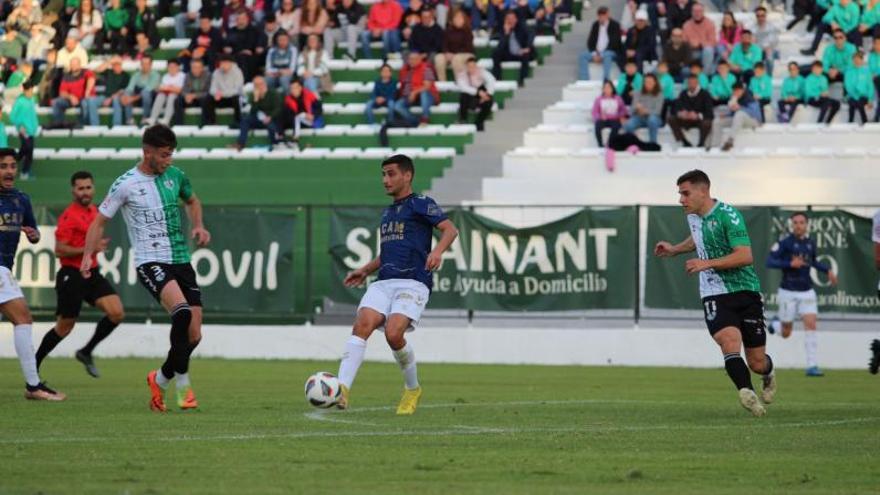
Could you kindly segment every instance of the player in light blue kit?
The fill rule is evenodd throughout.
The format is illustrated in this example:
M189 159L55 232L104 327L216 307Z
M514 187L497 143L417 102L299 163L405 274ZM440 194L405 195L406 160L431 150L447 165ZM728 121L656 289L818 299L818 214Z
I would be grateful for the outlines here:
M15 188L15 178L17 170L16 151L10 148L0 148L0 311L5 319L13 324L14 344L26 382L25 399L36 400L63 401L66 397L63 393L50 389L39 377L32 340L32 316L23 294L13 275L12 270L22 232L33 245L39 242L40 238L29 197Z
M395 201L383 211L380 230L380 256L348 275L343 283L351 288L363 284L368 276L378 270L378 280L370 285L359 306L352 334L347 343L340 365L338 377L342 386L342 397L338 405L341 410L349 407L349 391L364 357L367 340L375 330L384 326L385 337L404 375L405 389L397 411L399 415L414 414L422 393L418 380L415 356L411 346L404 337L405 332L413 330L427 304L433 283L432 272L440 267L442 255L458 235L457 229L433 199L413 193L412 184L415 172L412 160L404 155L395 155L382 162L383 184L387 193ZM432 233L435 228L441 232L441 237L432 251Z

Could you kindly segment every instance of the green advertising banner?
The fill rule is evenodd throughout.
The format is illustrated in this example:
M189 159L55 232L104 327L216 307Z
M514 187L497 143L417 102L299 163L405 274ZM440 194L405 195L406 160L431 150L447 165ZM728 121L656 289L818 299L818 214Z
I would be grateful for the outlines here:
M448 214L459 230L459 237L445 254L443 266L434 276L434 289L431 299L431 308L520 311L546 311L600 309L631 309L634 304L635 264L637 244L636 208L629 207L608 209L585 209L563 219L536 227L517 229L468 211L454 210ZM330 250L332 261L331 299L340 302L357 304L365 288L349 289L341 285L346 273L365 264L379 253L377 230L382 211L378 208L356 209L336 209L331 212Z
M831 287L826 276L813 269L811 274L822 311L866 313L880 311L880 303L877 299L876 271L873 266L873 245L871 239L872 220L841 210L810 212L810 236L816 241L818 260L829 264L839 276L839 286ZM652 256L653 246L663 239L677 244L689 234L685 215L680 207L651 207L648 214L647 255L645 262L644 306L650 309L700 309L698 277L685 274L684 262L695 254L662 259ZM765 301L770 309L776 309L776 293L781 276L780 270L766 268L766 260L773 244L789 232L788 220L792 211L774 207L745 207L740 209L745 218L751 239L756 271L761 281Z
M203 295L204 309L218 315L227 314L256 313L283 315L293 313L293 270L294 220L292 216L261 212L251 209L204 208L205 222L213 237L209 247L192 250L192 260ZM32 246L23 236L19 246L14 272L32 309L39 310L55 310L55 275L60 265L54 254L54 236L56 220L61 211L38 207L35 212L42 235L40 242ZM106 235L111 241L107 251L99 255L100 269L119 293L127 310L158 310L158 305L140 285L136 273L133 254L122 217L118 215L108 226Z

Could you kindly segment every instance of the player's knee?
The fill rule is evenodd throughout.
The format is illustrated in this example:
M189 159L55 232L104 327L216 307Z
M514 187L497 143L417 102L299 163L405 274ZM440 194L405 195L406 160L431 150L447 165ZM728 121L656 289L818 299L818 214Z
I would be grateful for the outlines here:
M125 316L124 309L120 308L117 310L112 310L107 313L107 318L113 323L118 325L124 320Z
M375 329L378 327L371 322L357 320L354 324L352 334L362 339L367 340Z
M765 357L751 357L747 356L747 363L749 367L753 372L758 373L762 373L766 368Z
M69 335L72 331L74 327L74 322L59 321L61 322L56 323L55 329L55 333L59 336L63 338Z
M391 349L396 350L402 349L406 345L406 341L402 332L400 333L394 333L386 331L386 341L391 348Z

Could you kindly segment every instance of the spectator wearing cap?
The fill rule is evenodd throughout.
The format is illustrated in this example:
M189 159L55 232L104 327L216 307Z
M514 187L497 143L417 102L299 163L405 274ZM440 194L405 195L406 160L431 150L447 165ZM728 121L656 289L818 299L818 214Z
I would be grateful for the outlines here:
M865 64L864 55L860 52L856 52L853 56L853 63L846 71L844 75L844 85L847 101L849 108L849 122L853 124L856 110L861 117L862 125L868 121L866 109L874 99L875 94L875 90L870 70Z
M699 128L699 147L704 147L712 128L712 122L714 118L714 107L712 98L707 91L701 88L696 74L690 74L686 80L686 86L681 92L672 107L672 114L669 118L668 122L677 142L686 147L692 147L691 143L684 134L684 129Z
M175 120L176 124L182 123L186 108L191 107L202 107L204 100L208 97L208 93L211 83L211 74L202 60L198 59L191 60L190 70L186 77L180 96L176 99Z
M468 22L467 16L463 10L459 9L453 12L450 24L444 32L443 39L442 52L437 54L434 58L435 68L439 81L447 81L447 66L451 64L453 73L455 77L465 70L467 60L473 57L475 53L473 32Z
M708 73L714 72L714 64L716 49L718 42L716 27L714 23L704 15L705 13L704 6L699 3L694 3L692 10L692 15L690 19L684 23L682 29L685 42L690 46L693 52L693 58L701 60L704 70Z
M370 7L366 27L360 36L363 58L372 58L370 44L374 40L381 40L383 45L383 58L387 58L390 53L400 53L401 41L399 28L403 14L403 9L396 0L381 0Z
M327 28L324 32L324 45L328 53L334 56L336 43L344 40L347 44L346 49L349 58L353 60L356 58L358 40L365 27L367 17L365 8L356 0L328 0L326 7L328 11L329 21Z
M755 11L756 23L752 30L755 44L762 50L764 60L768 73L772 75L776 60L780 58L779 45L779 30L774 24L767 21L767 9L760 5Z
M756 129L761 126L760 106L751 93L742 82L737 82L733 87L730 99L726 105L726 112L713 120L713 138L716 146L721 146L722 151L728 151L733 147L736 136L744 129ZM727 140L721 143L724 128L730 129Z
M82 68L78 59L72 59L70 69L63 76L60 84L58 97L52 101L52 127L60 128L65 126L64 119L65 111L69 108L80 108L80 124L98 125L97 101L88 101L86 99L95 95L96 81L93 73Z
M425 61L423 54L416 52L410 52L407 58L407 62L401 69L399 76L399 84L398 97L393 108L392 120L399 116L407 125L415 126L417 124L425 125L429 122L431 106L439 102L439 93L435 85L436 77L433 67ZM418 105L422 108L422 113L420 118L415 117L408 107Z
M627 60L634 60L638 69L641 70L644 62L651 62L657 59L656 53L657 49L656 42L657 35L654 29L649 23L648 13L643 9L639 9L635 15L635 25L627 31L624 47Z
M119 99L113 101L113 126L121 125L123 121L128 125L134 125L133 112L133 105L140 102L143 112L143 116L148 116L152 108L153 100L161 79L158 71L153 70L151 56L147 55L140 60L140 69L132 75L124 93Z
M591 79L589 67L590 63L601 63L603 68L602 80L610 79L612 66L619 61L622 63L623 49L621 28L619 23L610 17L608 7L602 6L597 9L597 20L592 24L587 42L587 50L582 52L579 57L578 68L578 80L587 80Z
M458 73L456 77L456 83L460 92L458 118L460 123L466 122L469 112L476 109L477 115L475 123L478 131L483 131L485 122L492 110L496 81L491 72L479 66L475 57L470 57L467 61L465 71Z
M861 46L862 42L862 37L858 28L860 21L860 10L858 4L851 0L837 0L831 5L826 14L822 17L822 21L816 28L815 34L812 43L810 47L800 52L805 55L814 55L821 42L823 35L828 34L832 34L835 38L836 43L836 31L841 31L849 42L856 46Z
M670 33L669 40L665 43L661 60L667 64L669 74L678 82L683 81L687 71L687 67L691 59L691 50L684 41L681 28L673 28Z
M302 52L300 53L297 65L297 76L301 80L304 87L317 95L322 91L329 92L333 89L329 66L327 61L330 57L323 49L320 38L315 34L308 36L307 44Z
M505 15L503 24L501 29L499 42L492 53L493 65L492 72L495 79L501 79L502 62L513 61L519 62L520 66L517 79L518 85L522 87L528 74L530 62L535 58L535 53L532 35L514 12L508 11Z
M208 94L203 100L202 111L202 125L214 125L216 121L216 108L232 108L234 112L234 127L240 122L240 98L243 92L244 82L244 77L241 70L230 55L225 55L220 58L219 68L213 72Z
M151 126L157 123L161 123L167 126L171 124L174 114L177 100L182 92L186 80L186 76L180 69L180 64L178 60L173 59L168 62L168 71L162 78L156 91L156 95L149 116L146 120L144 125Z
M729 59L730 70L737 76L747 85L754 73L754 69L755 65L761 62L764 54L760 47L753 43L753 36L751 31L747 30L743 30L740 42L735 45L732 50Z
M289 88L289 85L296 73L297 63L299 54L296 48L290 41L289 35L286 32L280 31L275 38L275 42L272 47L268 50L265 65L265 76L266 82L270 88Z
M39 130L39 123L37 113L37 106L34 100L33 87L30 82L24 82L23 91L17 98L9 115L10 124L15 128L19 136L20 146L19 152L21 169L21 178L26 180L30 178L31 169L33 161L33 153L35 145L35 138Z
M109 62L109 71L106 65L98 69L102 74L104 86L103 95L99 107L106 108L122 104L117 101L124 95L130 80L130 74L123 69L122 58L118 55L114 55Z
M379 71L379 78L374 82L372 91L366 104L365 115L368 124L375 124L375 116L374 111L376 108L385 107L389 109L389 115L394 107L396 94L398 85L397 81L393 76L392 68L387 64L383 64Z

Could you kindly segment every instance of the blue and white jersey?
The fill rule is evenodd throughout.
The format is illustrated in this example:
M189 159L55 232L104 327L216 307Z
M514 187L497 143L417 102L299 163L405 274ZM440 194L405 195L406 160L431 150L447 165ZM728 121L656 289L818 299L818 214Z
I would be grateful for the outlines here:
M378 280L401 279L411 279L422 283L431 290L433 281L431 272L425 269L427 257L432 248L432 232L437 225L447 219L446 215L433 199L426 196L414 194L393 203L383 211L380 229L380 258L381 264L378 274Z
M822 273L826 273L830 270L829 266L816 260L816 246L814 241L808 237L800 239L792 234L781 240L773 245L766 264L767 268L775 268L783 270L783 278L780 285L782 289L793 291L807 291L813 288L810 272L811 268L815 268ZM801 256L806 264L798 269L791 268L791 261L794 256Z
M28 195L16 189L0 190L0 265L7 268L11 271L13 267L20 239L23 226L37 228L32 206Z

